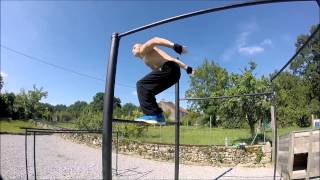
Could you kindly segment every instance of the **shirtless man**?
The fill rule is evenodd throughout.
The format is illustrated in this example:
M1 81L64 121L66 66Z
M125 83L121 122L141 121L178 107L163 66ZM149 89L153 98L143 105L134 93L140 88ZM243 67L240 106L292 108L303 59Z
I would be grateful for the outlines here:
M152 124L156 124L165 125L165 120L162 109L158 105L155 98L156 95L167 89L180 80L180 68L185 69L188 74L194 74L192 67L188 66L179 60L172 57L162 50L155 46L164 46L172 49L179 54L187 52L186 47L181 45L159 37L155 37L142 44L134 44L132 51L133 55L143 60L146 65L150 67L152 71L136 83L137 88L137 92L140 105L144 115L134 120L141 121Z

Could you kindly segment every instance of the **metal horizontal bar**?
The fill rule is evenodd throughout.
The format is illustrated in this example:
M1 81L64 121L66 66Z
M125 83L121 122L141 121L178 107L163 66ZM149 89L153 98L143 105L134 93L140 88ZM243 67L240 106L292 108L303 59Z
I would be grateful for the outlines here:
M89 134L101 134L102 132L103 131L97 132L92 132L76 131L63 131L65 132L59 131L27 131L28 133L31 132L35 132L38 134L36 135L43 134L80 134L84 133Z
M92 130L88 129L56 129L42 128L32 128L20 127L20 129L33 130L40 130L38 131L45 130L50 130L65 131L101 131L99 130L94 130L90 129Z
M186 100L195 100L193 101L200 100L207 100L222 99L228 99L237 97L250 96L269 96L273 94L272 92L267 92L263 93L259 93L247 94L242 94L230 96L223 96L211 97L207 97L199 98L201 97L189 98L184 98L180 99L181 101Z
M148 29L157 26L171 22L191 17L209 13L225 10L242 7L258 5L274 3L288 2L309 1L316 1L314 0L255 0L253 1L236 3L234 4L211 8L192 12L172 17L158 21L139 27L120 34L119 35L120 38L134 33Z
M122 123L131 124L146 125L150 125L144 122L132 120L122 119L116 119L118 118L112 120L114 121L111 122L116 123Z
M102 130L71 130L67 129L63 130L55 129L41 129L34 128L30 129L26 129L27 132L35 132L50 133L102 133Z
M20 127L20 129L29 129L33 130L31 129L38 130L47 130L49 129L39 128L32 128L24 127Z
M299 49L289 60L280 70L280 71L275 74L271 79L271 83L282 71L285 71L283 70L287 68L287 67L296 57L307 45L320 29L320 25L319 23L316 29L309 37L305 42Z
M32 130L30 131L26 131L29 132L43 133L46 134L57 134L61 133L62 134L66 134L73 133L71 134L76 133L86 133L90 134L92 133L101 134L102 132L103 131L98 131L94 132L90 131L57 131L53 130L43 131ZM115 133L114 131L113 133Z
M45 133L102 133L102 130L95 130L97 131L89 130L64 130L48 129L40 129L42 130L32 129L30 130L26 129L26 132L30 132ZM111 132L114 133L118 133L116 132Z

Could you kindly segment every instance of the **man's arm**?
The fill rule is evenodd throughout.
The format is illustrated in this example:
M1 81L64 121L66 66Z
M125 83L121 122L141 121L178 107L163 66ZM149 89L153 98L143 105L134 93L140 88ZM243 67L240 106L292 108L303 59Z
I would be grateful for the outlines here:
M143 53L146 53L153 49L156 45L164 46L169 48L173 48L174 44L174 43L166 39L161 38L157 37L154 37L143 44L140 50L142 54Z
M170 61L174 61L175 62L182 68L186 70L187 74L189 74L194 75L195 73L195 71L192 67L185 64L183 62L178 59L177 59L174 58L170 59Z
M194 75L195 71L196 70L191 69L193 68L189 66L184 63L178 59L174 58L165 52L160 49L156 47L155 46L155 50L163 57L167 60L172 61L176 63L183 69L185 69L188 74L190 74Z
M158 45L160 46L164 46L169 48L173 48L177 53L181 54L186 52L186 48L178 44L172 42L166 39L158 37L155 37L151 39L147 41L147 42L143 44L140 50L142 54L146 53L153 49L154 47Z

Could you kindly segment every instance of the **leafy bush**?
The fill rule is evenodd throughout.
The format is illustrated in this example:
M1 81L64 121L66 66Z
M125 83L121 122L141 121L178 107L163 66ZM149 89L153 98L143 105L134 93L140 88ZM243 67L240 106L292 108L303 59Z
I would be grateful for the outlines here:
M200 114L194 112L190 110L189 109L189 113L181 118L182 123L185 125L192 125L196 124L197 121L201 119L201 118Z
M53 118L55 121L62 122L67 122L73 120L73 117L71 113L66 111L62 111L60 112L56 112L53 114Z
M125 125L119 125L118 124L117 129L120 133L120 135L126 138L135 137L135 138L142 137L145 133L147 129L147 127L145 126L137 126L132 124L129 124Z
M103 113L98 111L99 112L95 112L89 107L85 107L87 108L84 108L79 117L76 121L76 124L79 129L102 129L103 121Z

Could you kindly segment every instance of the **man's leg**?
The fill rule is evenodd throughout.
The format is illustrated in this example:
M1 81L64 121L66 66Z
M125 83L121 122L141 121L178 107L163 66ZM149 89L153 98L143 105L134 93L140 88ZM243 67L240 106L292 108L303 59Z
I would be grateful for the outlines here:
M166 62L160 70L155 70L153 71L137 82L137 91L140 104L142 110L144 114L151 115L161 113L162 111L158 106L155 96L160 93L166 89L170 87L178 81L180 77L180 69L176 63L172 62Z

